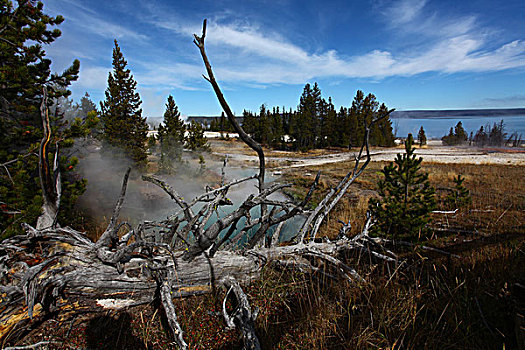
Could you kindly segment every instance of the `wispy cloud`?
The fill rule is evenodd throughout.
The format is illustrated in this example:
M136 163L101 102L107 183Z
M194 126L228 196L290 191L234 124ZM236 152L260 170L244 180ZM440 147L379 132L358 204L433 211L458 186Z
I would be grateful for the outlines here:
M427 0L373 0L379 2L370 25L376 32L368 38L368 31L351 47L344 36L330 40L320 40L318 28L299 29L291 20L284 26L278 25L272 26L256 16L245 19L242 10L226 9L219 12L210 10L206 42L215 73L225 88L241 89L262 88L278 85L303 84L307 81L327 79L341 81L356 79L363 81L378 81L392 77L408 77L430 72L442 75L467 72L491 72L525 67L525 39L520 32L506 39L501 37L499 30L482 26L482 14L458 13ZM110 62L111 38L123 39L124 52L141 91L145 91L145 111L159 104L160 97L173 90L200 90L209 88L200 75L205 72L197 50L191 45L191 34L201 32L201 12L194 14L194 8L165 2L121 2L127 8L111 7L112 13L94 11L81 0L49 0L49 2L73 24L71 38L52 52L64 57L64 65L69 63L75 49L75 57L84 58L78 84L81 88L105 91ZM342 23L351 30L354 23ZM368 40L367 45L361 45L360 40ZM115 19L117 11L123 17ZM154 102L146 102L146 97Z
M119 38L117 39L126 38L137 40L147 40L147 36L122 25L116 24L112 21L104 19L101 15L81 2L76 0L61 0L59 1L51 2L52 7L56 7L57 12L64 14L65 12L67 15L67 20L75 23L75 25L86 31L100 36L104 38ZM64 8L64 4L68 4L67 8Z
M385 5L382 11L385 16L390 20L392 24L396 26L405 24L413 20L420 14L427 2L427 0L403 0L399 1L395 1L391 4Z
M92 16L84 16L83 20L78 20L78 25L86 30L105 38L112 39L116 38L119 39L125 38L130 39L144 41L148 39L148 37L135 31L122 26L114 24L100 18Z
M421 38L420 42L411 46L404 47L402 51L376 49L360 55L350 55L340 51L330 50L312 53L293 43L278 33L262 28L256 24L237 23L233 21L226 23L222 20L208 22L207 43L216 55L212 58L218 76L225 82L252 84L300 84L312 79L329 77L378 79L395 76L411 76L428 72L445 73L495 71L525 66L525 43L520 40L504 43L497 47L488 47L486 33L476 26L476 17L467 15L453 17L434 12L426 13L427 0L404 0L383 5L382 12L396 26L403 24L400 28L391 30L408 31ZM185 21L163 20L163 14L156 13L156 20L150 23L183 36L201 32L200 23L189 23ZM196 71L193 66L192 73Z
M203 70L202 66L192 64L180 63L174 63L165 61L167 62L159 62L155 63L151 62L140 62L142 67L139 73L136 74L136 78L142 86L163 88L163 89L174 88L193 91L196 90L200 90L200 88L193 86L190 82L201 77Z
M455 73L459 72L494 71L525 66L525 42L517 40L503 45L495 49L484 49L484 39L470 34L457 35L438 40L424 48L412 48L409 52L395 54L389 51L377 50L358 56L343 57L336 51L332 50L320 53L311 54L299 47L275 36L272 37L252 28L238 28L226 25L212 24L209 28L209 39L208 44L222 47L226 50L235 50L236 59L223 62L215 63L222 80L261 83L302 83L310 79L334 76L353 78L381 78L400 75L409 76L427 72ZM458 31L460 33L466 31L464 24Z

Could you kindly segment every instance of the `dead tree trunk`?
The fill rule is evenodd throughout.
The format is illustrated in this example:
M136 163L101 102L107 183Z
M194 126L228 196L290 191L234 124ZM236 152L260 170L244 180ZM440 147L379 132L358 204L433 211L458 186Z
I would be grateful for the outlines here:
M240 136L259 156L259 174L231 182L201 195L191 201L186 201L172 188L159 178L144 175L142 179L161 187L174 201L177 211L169 218L160 222L145 222L133 228L125 224L117 224L120 210L124 201L129 171L125 175L121 191L108 227L97 242L92 242L82 233L67 227L56 227L56 213L43 209L46 224L40 224L35 228L25 224L26 234L13 237L0 243L0 341L8 341L19 336L26 325L54 311L62 319L80 312L124 309L131 306L148 303L158 298L167 315L170 331L180 348L187 348L182 330L178 322L172 298L207 293L217 286L224 286L228 291L226 298L235 296L237 308L231 315L224 310L226 327L240 327L246 348L260 349L254 326L256 317L241 286L259 277L262 267L268 264L282 268L295 269L308 273L320 273L354 282L362 279L354 269L340 260L340 255L349 251L369 252L378 259L394 262L393 254L383 250L367 236L367 231L371 223L370 217L362 234L350 239L343 235L331 242L315 242L315 237L323 220L352 183L364 170L370 159L368 148L369 124L355 167L315 210L308 212L304 209L319 180L319 173L304 200L299 204L269 199L270 195L290 185L284 184L264 185L265 164L262 149L237 123L215 79L205 51L206 20L204 22L202 36L195 36L195 42L199 49L208 73L207 79L211 84L221 105ZM218 208L228 202L226 196L230 189L241 182L258 180L259 193L247 197L235 211L223 216L218 215ZM310 214L295 245L278 246L278 236L284 222L296 216ZM59 199L59 175L55 174L55 183L48 182L50 172L41 166L42 192L57 194L54 204L58 209ZM49 131L43 138L40 156L41 165L47 164L45 147L49 141ZM260 243L265 241L267 232L270 227L276 227L277 234L271 237L269 246ZM49 125L43 106L43 128ZM366 150L366 162L360 166L363 150ZM126 233L119 235L123 227L129 227ZM252 218L253 209L261 214ZM194 209L197 203L203 204L199 210ZM321 269L318 262L323 262L325 268ZM376 116L376 121L385 116Z

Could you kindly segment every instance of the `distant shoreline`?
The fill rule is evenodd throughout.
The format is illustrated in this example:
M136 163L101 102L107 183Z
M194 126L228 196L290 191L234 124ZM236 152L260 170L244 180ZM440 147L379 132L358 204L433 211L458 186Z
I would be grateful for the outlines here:
M396 111L392 112L391 117L392 119L407 118L411 118L416 119L420 118L447 119L451 119L459 117L487 117L510 116L525 116L525 108L508 108L506 109L469 109L447 110L416 110Z

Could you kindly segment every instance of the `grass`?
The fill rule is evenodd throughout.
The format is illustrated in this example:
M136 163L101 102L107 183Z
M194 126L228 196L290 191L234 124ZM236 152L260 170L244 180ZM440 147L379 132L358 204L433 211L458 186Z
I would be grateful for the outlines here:
M471 192L472 204L452 215L435 214L430 236L421 238L423 244L443 248L461 257L453 258L415 248L393 247L405 264L383 264L366 255L345 257L349 264L356 266L366 281L355 286L342 281L323 280L322 276L310 276L264 268L261 279L244 288L253 307L260 310L256 323L256 330L264 349L471 349L518 348L517 315L525 309L521 285L525 285L525 185L525 167L492 165L442 164L423 162L423 170L429 173L432 185L436 187L441 209L445 209L444 199L454 184L452 179L460 173L466 178L464 184ZM34 339L38 341L43 334L60 342L57 348L84 346L95 339L102 340L107 348L124 348L132 342L139 344L132 348L164 349L173 348L171 337L164 332L161 315L152 306L130 309L127 313L84 322L66 337L56 329L68 330L69 324L38 329ZM219 310L225 291L219 290L216 295L204 295L175 301L178 316L191 349L237 349L242 347L240 332L226 329ZM369 198L375 195L375 184L385 163L372 162L361 178L353 185L322 226L321 233L329 237L337 236L340 226L339 220L352 223L351 235L361 231ZM313 199L315 203L344 176L352 163L335 163L287 172L284 179L296 185L290 195L299 200L305 194L318 170L322 170L321 182ZM109 324L113 330L106 338L92 337L98 328L107 329Z
M438 201L440 210L450 209L444 206L444 199L454 185L453 178L459 174L466 178L464 184L470 191L472 198L472 205L459 211L456 215L434 215L434 226L447 229L479 232L484 235L503 234L517 234L525 232L525 189L521 179L525 179L525 167L504 165L444 164L423 162L422 170L428 173L430 182L437 190ZM382 162L371 162L368 168L349 190L324 224L323 231L328 237L336 236L340 226L338 219L348 223L350 219L353 225L352 234L359 233L365 220L368 198L375 195L376 184L381 176L380 170L388 163ZM297 199L303 198L313 179L303 175L307 173L315 174L318 170L322 171L321 183L313 199L314 204L320 200L330 187L334 187L346 174L348 170L352 168L353 162L341 162L303 169L295 169L286 173L284 181L290 182L294 185L292 196Z

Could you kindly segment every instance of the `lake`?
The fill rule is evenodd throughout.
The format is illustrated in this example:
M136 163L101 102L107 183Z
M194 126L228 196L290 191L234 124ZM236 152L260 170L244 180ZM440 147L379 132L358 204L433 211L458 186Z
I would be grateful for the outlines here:
M505 132L509 135L515 131L522 135L522 139L525 139L525 115L517 115L515 116L501 116L487 117L473 116L449 117L445 116L421 118L399 117L395 117L391 118L393 128L395 133L397 127L397 137L406 137L410 132L416 137L422 125L428 138L440 138L449 133L450 127L454 127L460 120L469 135L471 131L475 133L481 126L485 126L488 122L491 126L495 123L499 123L503 119L505 127Z

